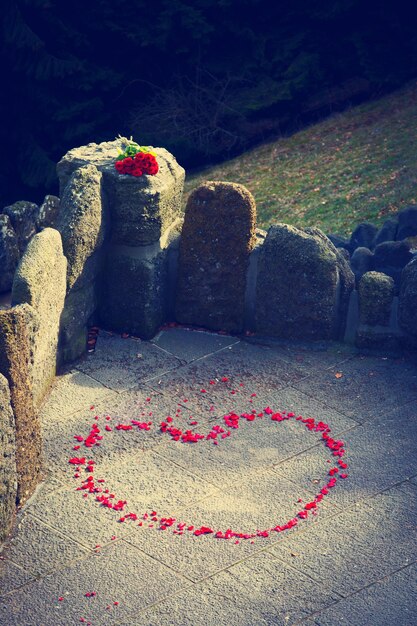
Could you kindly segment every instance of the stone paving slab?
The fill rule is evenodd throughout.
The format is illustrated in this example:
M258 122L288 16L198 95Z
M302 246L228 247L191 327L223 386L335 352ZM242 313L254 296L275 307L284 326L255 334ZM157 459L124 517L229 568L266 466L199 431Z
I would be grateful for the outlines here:
M40 411L40 420L59 420L76 412L84 407L89 406L104 399L116 395L110 389L91 377L81 372L75 370L57 377L50 393L43 405Z
M185 586L187 581L166 567L137 550L134 546L120 542L115 545L105 549L98 555L92 556L29 585L12 594L4 597L0 603L0 623L9 626L68 626L79 623L82 616L95 625L109 626L136 615L139 610L144 610L148 606ZM84 594L95 591L96 596L88 598ZM64 601L59 601L58 597L63 597Z
M207 357L200 359L151 382L152 387L173 397L187 400L187 408L206 417L225 414L240 396L249 401L251 394L256 393L259 399L306 377L306 371L286 362L272 349L240 342ZM223 403L228 392L231 402ZM229 380L222 382L224 377ZM210 385L213 380L216 384Z
M77 369L81 371L114 390L121 391L137 386L142 383L161 375L181 365L181 361L150 342L145 342L131 337L123 338L119 335L112 334L101 331L97 340L95 352L86 356L77 365Z
M171 511L199 501L209 495L215 495L218 489L190 471L185 470L174 463L158 454L153 450L120 452L116 466L113 461L100 463L96 469L95 475L105 478L106 484L120 499L127 500L129 510L139 513L148 511L157 510L162 514L167 515Z
M220 530L224 532L229 528L237 532L250 533L270 528L278 524L283 524L294 517L300 509L300 505L297 501L301 497L307 502L310 496L305 490L301 490L289 481L281 478L277 480L275 475L272 471L256 472L248 470L244 477L230 488L213 496L194 503L178 512L174 509L168 512L179 520L197 528L208 526L215 531ZM280 540L286 535L272 532L268 538L258 537L253 540L226 540L216 539L212 536L195 537L187 533L182 536L172 536L170 532L139 531L129 535L128 541L133 543L157 559L195 581L200 580ZM304 522L300 522L300 526L314 525L319 518L335 514L335 509L324 502L318 515Z
M266 552L247 560L165 601L147 611L133 622L132 626L213 626L218 624L222 626L256 626L260 625L277 626L291 625L304 616L321 607L328 607L340 597L307 576L287 566ZM128 626L125 621L122 626Z
M40 521L29 514L21 519L17 529L17 534L8 545L3 554L5 558L20 566L27 574L34 578L42 576L49 572L62 568L72 562L87 557L89 551L59 533L51 529Z
M372 519L367 521L367 530L373 532L371 547L373 551L387 559L391 565L397 564L402 567L417 559L417 526L416 522L417 508L417 487L408 480L381 493L360 504L362 508ZM360 527L355 530L356 536L361 536L366 530Z
M176 415L175 423L184 428L190 428L189 421L190 413L181 406L181 414L176 414L177 404L175 400L156 392L149 387L144 387L139 390L131 390L121 393L112 392L102 400L90 405L88 402L85 408L69 416L52 414L47 411L42 415L42 424L44 435L44 456L48 469L54 471L56 476L64 476L68 479L74 474L73 467L68 463L68 459L74 456L86 456L95 460L106 459L119 452L152 448L167 439L160 433L159 425L169 414ZM98 425L102 439L96 447L86 448L83 442L75 441L74 436L87 437L93 424ZM152 422L151 431L141 430L135 424L131 431L116 430L119 424L130 425L132 419L141 422ZM80 445L80 450L73 450L76 445ZM106 427L113 429L106 432Z
M180 442L169 441L158 447L158 453L216 484L226 484L242 479L248 467L253 469L271 467L281 462L315 446L321 437L320 433L310 432L301 424L293 420L278 423L271 420L268 415L251 422L241 418L239 429L230 429L231 436L224 440L220 439L218 445L208 444L185 445ZM278 410L285 407L290 410L297 407L305 417L314 415L329 421L335 434L346 431L358 424L332 410L326 410L321 404L311 400L307 395L287 388L264 400L258 408L270 405ZM324 452L324 446L320 445L325 456L321 466L321 473L323 477L327 468L326 463L330 452ZM220 419L219 424L227 430L226 424Z
M182 328L172 328L167 331L160 331L151 342L170 353L182 361L186 362L190 362L218 351L239 341L239 339L228 335L224 336L219 334L202 331L195 331Z
M243 383L249 395L253 393L264 395L278 390L307 376L305 370L286 362L277 355L276 351L260 346L239 342L207 357L197 360L182 368L164 376L158 384L158 390L163 390L177 397L180 391L191 387L195 391L200 386L208 391L208 397L215 399L217 391L216 386L209 387L210 380L216 380L220 381L222 377L227 377L229 390L239 389L239 384Z
M385 578L328 608L302 623L319 626L353 626L392 626L414 626L416 622L417 590L417 565L413 564Z
M394 411L387 412L381 417L349 431L343 434L342 439L345 443L347 454L345 458L349 465L349 479L343 482L342 489L338 488L331 494L331 501L338 506L345 506L370 496L414 475L416 461L417 421L417 402L412 402ZM323 474L323 464L325 453L325 447L317 446L276 466L275 471L284 476L290 476L307 490L320 481Z
M396 488L369 500L365 507L361 505L353 507L331 519L324 519L320 524L301 533L294 534L272 548L273 554L341 595L346 596L417 560L417 529L414 521L417 510L417 493Z
M120 514L103 507L99 507L92 497L85 498L78 492L67 489L49 495L42 499L33 501L28 511L52 529L60 532L64 532L67 537L87 548L94 549L97 544L102 546L112 543L112 537L120 538L132 532L132 527L118 522Z
M213 334L173 329L162 332L163 345L101 334L96 351L72 371L59 378L42 411L46 480L20 512L13 542L0 559L0 624L12 626L69 626L84 617L94 626L202 625L252 626L311 623L339 626L354 616L350 626L382 624L386 613L390 624L408 624L410 600L402 590L400 569L417 559L415 442L417 438L416 366L410 359L390 360L357 356L334 347L269 345ZM85 456L96 460L95 476L139 514L146 508L197 525L247 532L286 521L313 496L328 473L329 452L319 441L320 434L309 432L297 421L275 423L265 416L250 423L242 419L240 428L214 446L210 440L193 444L175 442L159 432L159 422L170 413L181 430L192 428L190 415L198 422L194 429L206 433L230 411L262 411L266 405L328 422L334 435L346 441L349 478L339 482L318 511L289 532L238 543L185 533L183 537L133 522L118 523L121 513L109 510L74 489L73 467L68 464L69 455ZM92 423L116 425L137 418L154 422L152 431L108 431L98 447L73 451L75 434L87 435ZM392 594L390 609L385 609L383 593ZM97 597L85 598L86 591L97 591Z
M309 374L316 369L322 370L331 368L351 358L357 354L357 349L346 344L342 344L334 342L319 342L315 343L295 342L288 342L284 340L264 337L252 336L254 337L245 337L244 341L248 343L262 347L263 346L276 351L277 355L290 363L294 363L299 368L304 369Z
M358 423L332 408L298 390L291 387L284 388L267 394L260 394L252 398L246 390L242 390L237 394L232 396L226 393L219 393L216 406L227 410L220 412L216 410L212 412L213 418L221 420L224 413L234 412L238 414L256 412L256 414L263 413L267 406L275 412L292 412L305 418L312 417L318 421L322 421L328 424L334 435L341 433L358 426ZM320 439L321 435L310 433L309 438L310 446L313 438ZM304 427L300 425L298 431L300 437ZM262 422L271 420L263 414ZM280 425L275 424L275 430L280 433ZM255 429L254 424L259 424L261 420L257 419L252 424ZM242 419L241 423L246 422Z
M294 384L295 387L337 409L341 412L361 423L400 406L417 399L417 365L415 357L397 359L357 356L346 361L338 367L333 367L325 371L317 370L313 371L309 377Z
M157 509L161 514L170 515L172 511L198 501L217 491L214 486L150 451L120 453L118 458L97 465L95 478L106 480L103 488L107 487L115 496L115 500L127 500L125 512L134 512L139 515ZM31 513L56 530L65 530L65 534L74 540L90 548L110 542L112 536L123 536L132 531L136 524L118 522L123 513L107 509L96 502L94 494L84 497L83 493L68 486L45 497L41 500L34 500L30 507Z
M0 560L0 605L1 605L3 596L21 587L27 583L32 579L29 573L23 568L16 565L3 557Z
M233 625L246 626L269 626L270 622L263 618L259 611L248 602L244 605L237 603L235 595L230 589L213 592L210 584L206 584L191 587L171 597L167 600L146 611L140 616L132 620L120 622L120 626L229 626ZM274 622L276 626L280 622Z

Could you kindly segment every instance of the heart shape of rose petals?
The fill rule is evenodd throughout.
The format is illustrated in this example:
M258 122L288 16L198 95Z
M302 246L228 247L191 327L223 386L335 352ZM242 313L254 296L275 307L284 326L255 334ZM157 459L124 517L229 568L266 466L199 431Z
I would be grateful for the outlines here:
M161 531L171 529L174 534L183 535L186 531L196 536L211 535L217 539L235 539L236 544L242 539L253 541L257 537L268 537L271 532L284 532L298 525L299 521L307 519L310 513L316 515L322 501L336 485L339 479L346 479L348 466L343 458L346 453L343 441L332 438L329 425L310 417L305 418L292 412L275 411L269 405L261 413L254 411L239 414L231 412L223 416L224 426L216 423L207 434L190 429L184 430L175 426L175 418L168 416L159 425L159 431L169 436L173 440L188 444L207 443L218 444L232 435L239 427L240 421L254 422L258 418L266 417L277 423L292 420L297 422L311 432L321 432L321 442L329 451L334 465L330 468L325 482L311 501L304 504L303 508L292 518L281 524L250 533L244 533L230 529L214 529L209 526L196 527L174 517L160 516L155 510L139 514L135 512L127 510L127 501L118 497L103 485L105 479L95 479L96 461L85 456L76 456L69 459L69 463L75 466L74 478L79 482L76 488L85 497L93 495L97 504L122 514L119 518L119 523L138 522L138 526L146 525L150 528L156 528ZM109 425L110 417L106 417L107 422L103 432L97 424L99 417L95 415L95 419L87 436L74 435L74 439L79 443L72 448L78 451L82 446L89 449L99 445L110 432L139 430L150 431L154 426L152 421L142 421L131 419L129 424L119 423L113 428ZM230 380L226 376L217 381L210 380L209 384L226 383ZM190 421L190 425L197 425L196 420ZM199 393L208 393L203 387ZM152 398L146 398L148 403ZM252 398L257 394L250 394Z

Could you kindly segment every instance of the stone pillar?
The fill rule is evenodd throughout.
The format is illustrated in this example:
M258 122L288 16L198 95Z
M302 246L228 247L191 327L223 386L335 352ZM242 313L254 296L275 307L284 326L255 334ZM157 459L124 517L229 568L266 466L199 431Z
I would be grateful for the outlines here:
M14 274L19 261L20 256L17 237L15 232L11 224L10 219L7 215L0 215L0 293L11 290Z
M178 235L181 225L181 200L185 173L170 153L162 148L154 148L159 168L157 175L136 177L119 174L114 166L119 149L123 150L129 142L125 137L100 144L91 144L72 150L65 155L58 165L57 169L60 181L61 195L65 197L72 176L77 169L94 166L101 176L101 197L108 213L108 236L103 245L103 274L95 281L99 288L98 318L109 329L136 334L143 338L151 338L168 316L168 252Z
M22 255L28 243L37 230L37 223L39 212L39 207L34 203L26 201L18 201L12 205L5 207L2 212L9 217L14 230L17 236L17 240L19 248L20 255Z
M409 336L414 346L417 346L417 258L415 258L403 269L401 279L401 286L399 300L399 322L400 326Z
M359 324L356 335L356 345L361 348L397 349L399 344L399 334L392 321L395 290L394 280L389 276L382 273L372 271L364 274L360 280L358 289L359 301Z
M0 543L5 539L9 531L10 531L16 508L17 484L16 459L15 456L15 426L14 417L10 402L10 395L9 386L6 378L0 374Z
M57 220L57 227L61 234L64 253L68 261L67 282L67 292L64 309L61 319L59 349L61 362L68 362L76 359L86 351L88 324L98 310L100 280L103 267L103 247L108 230L107 210L102 185L102 174L93 164L86 164L74 170L64 188Z
M349 292L353 285L353 278L338 255L336 249L324 234L317 229L309 229L301 230L285 224L279 224L270 228L260 254L258 269L256 304L256 332L288 339L335 339L344 325L340 319L341 315L345 316Z
M256 240L256 208L254 198L247 189L241 185L227 182L206 182L192 192L188 200L180 244L176 309L176 319L182 323L197 325L216 330L225 330L231 332L241 332L244 328L246 277L250 252L254 248Z
M28 305L22 305L6 310L0 311L0 373L4 375L8 381L10 389L11 405L13 410L15 423L16 463L18 481L17 496L17 503L21 504L30 497L40 479L41 465L41 444L40 423L34 407L32 388L32 378L30 374L31 358L32 349L30 339L32 333L33 321L37 316L35 311Z
M360 323L365 325L374 326L388 326L391 313L391 308L394 295L394 282L392 278L384 274L372 271L364 274L361 279L359 285L359 307Z
M59 232L51 228L47 228L32 238L28 245L15 274L12 292L12 305L28 303L35 310L36 318L30 339L33 363L30 369L35 406L39 406L43 398L54 378L56 373L58 336L60 320L63 309L66 287L66 272L67 262L63 253L61 239Z

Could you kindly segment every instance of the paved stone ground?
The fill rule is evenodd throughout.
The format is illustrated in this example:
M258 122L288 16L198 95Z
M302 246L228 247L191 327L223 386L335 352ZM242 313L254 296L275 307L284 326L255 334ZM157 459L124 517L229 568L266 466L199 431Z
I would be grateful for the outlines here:
M15 533L4 549L0 563L0 624L7 626L66 626L83 623L98 626L235 626L291 625L410 626L417 624L417 544L416 539L417 475L415 443L417 439L417 370L415 358L363 357L340 346L290 346L253 338L243 341L227 336L170 328L148 343L101 333L94 353L58 378L42 413L47 478L19 515ZM106 432L100 446L73 452L74 434L87 434L96 414L102 431L105 424L130 423L131 418L159 422L170 413L183 428L193 415L201 432L208 432L230 410L262 409L269 406L323 419L346 444L350 475L333 489L318 513L287 532L241 541L216 539L211 536L177 535L133 522L118 523L120 514L99 506L92 495L85 498L75 489L74 468L67 461L74 454L96 459L95 477L102 476L118 497L126 497L131 511L155 511L195 524L247 532L285 522L298 511L297 499L310 500L326 477L329 451L319 442L320 434L309 432L296 421L277 423L265 418L244 424L216 446L209 441L188 444L174 441L156 429ZM228 383L210 385L208 381L228 376Z

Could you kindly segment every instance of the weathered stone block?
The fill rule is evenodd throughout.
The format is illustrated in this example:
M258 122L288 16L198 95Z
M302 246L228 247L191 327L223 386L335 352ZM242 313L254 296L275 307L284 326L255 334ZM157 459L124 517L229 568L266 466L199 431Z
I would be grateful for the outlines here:
M402 210L398 213L398 227L396 235L396 239L400 240L417 235L417 206L414 205Z
M376 235L373 244L373 248L381 243L388 241L395 241L397 233L398 225L398 218L388 218L384 223L378 231Z
M336 248L344 249L349 250L350 248L350 240L346 238L336 234L330 233L331 234L327 234L328 239L331 241Z
M4 208L3 213L9 216L12 225L15 232L16 232L20 254L22 255L28 243L37 230L36 225L38 219L39 207L34 203L26 201L19 201L11 205Z
M29 305L22 305L6 310L0 310L0 373L4 375L8 381L10 389L11 404L15 419L16 465L18 481L17 496L17 501L20 505L32 494L40 478L41 470L41 436L40 423L33 402L31 366L30 328L36 313Z
M59 343L58 348L58 366L65 364L70 363L76 360L86 352L86 348L88 331L88 327L85 325L71 327L71 334L67 340L62 339Z
M310 233L284 224L279 224L270 228L261 250L258 269L256 304L256 328L258 332L284 338L321 339L330 339L337 336L340 323L338 319L340 303L340 280L337 251L323 233L318 234L316 229L310 229ZM350 288L346 281L346 289Z
M0 543L5 539L11 527L15 512L17 491L17 476L15 452L15 421L11 406L9 386L6 378L0 374Z
M355 276L356 280L359 281L363 274L372 270L373 268L373 254L369 248L363 247L356 248L351 257L350 263Z
M376 226L367 222L359 224L352 233L350 240L350 252L352 253L356 248L361 247L371 248L372 245L378 230Z
M91 144L69 151L58 164L57 170L60 181L61 197L72 173L78 168L87 164L94 164L103 175L103 186L110 210L110 216L112 224L111 235L113 243L131 246L146 245L157 242L181 212L181 200L185 174L184 170L167 150L160 148L153 148L160 168L156 176L145 175L140 177L119 174L114 167L115 160L119 153L118 149L123 150L130 141L124 137L114 141L97 144Z
M167 249L161 249L160 245L132 248L125 246L113 246L108 252L103 280L103 290L99 312L99 316L102 322L107 328L130 333L148 339L154 336L159 326L166 320L168 287Z
M68 342L73 334L73 329L77 329L82 326L85 326L98 307L98 302L97 289L93 282L81 289L75 290L71 290L67 296L65 303L64 309L61 316L61 331Z
M61 234L64 253L68 261L67 280L69 289L80 286L81 281L85 284L86 280L84 275L86 264L94 254L103 244L106 231L106 218L102 192L102 175L94 165L86 165L74 171L64 191L60 205L60 209L57 221L57 227ZM94 264L94 260L89 262Z
M399 323L402 328L413 337L417 339L417 258L415 258L402 270L401 287L399 299Z
M47 228L33 237L28 246L15 274L12 293L12 305L27 303L37 312L38 321L37 326L34 330L33 343L33 364L31 372L35 405L38 406L55 375L59 324L64 302L66 290L66 272L67 262L63 254L61 239L59 232L53 229Z
M50 195L46 195L42 204L39 209L39 212L37 222L37 226L38 230L43 229L47 227L55 227L58 216L60 204L60 199L56 196Z
M11 224L10 219L7 215L0 215L0 293L5 292L10 290L12 286L14 274L18 264L20 256L17 237L15 232Z
M222 329L233 332L239 332L243 329L246 276L250 253L255 244L256 216L255 202L249 191L241 185L224 182L206 182L192 192L188 200L180 244L177 296L176 305L176 317L179 322L198 325L217 330Z
M350 255L347 249L343 248L337 248L321 230L315 227L308 227L304 229L305 233L321 240L324 245L336 254L336 262L338 274L338 308L337 317L335 325L335 338L343 339L345 333L349 304L351 293L355 287L355 276L350 265Z
M355 344L358 348L362 349L382 351L396 354L400 351L403 340L402 334L397 330L387 327L360 325L357 330Z
M359 283L358 294L359 292L359 305L360 323L372 326L388 326L390 320L392 304L394 296L394 282L392 278L382 273L372 271L364 274Z
M339 276L339 305L337 329L336 337L342 340L345 334L350 298L352 292L355 287L355 277L351 269L349 261L349 253L344 249L337 249L337 264Z
M410 250L410 244L406 241L389 241L378 244L374 251L374 256L373 263L375 271L382 272L386 269L393 268L403 268L412 260L413 256Z

